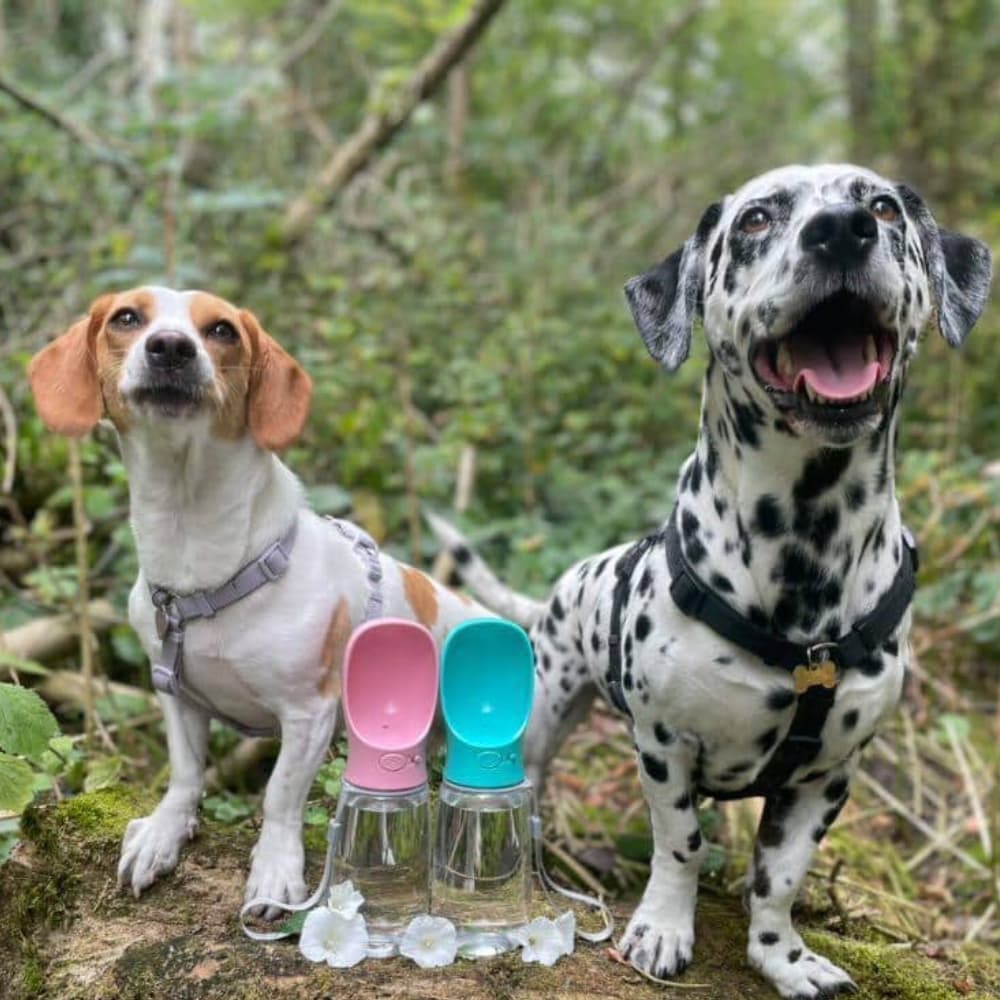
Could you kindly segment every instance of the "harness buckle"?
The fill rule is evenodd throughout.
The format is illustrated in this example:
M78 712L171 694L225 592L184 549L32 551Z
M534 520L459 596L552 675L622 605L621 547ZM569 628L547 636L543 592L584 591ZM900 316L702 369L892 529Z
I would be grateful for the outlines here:
M796 695L802 695L812 687L819 686L830 689L835 688L838 682L838 671L836 663L832 657L832 651L838 649L838 644L834 642L820 642L807 647L807 664L796 666L793 671L793 677Z
M154 619L157 636L162 642L169 633L175 633L183 630L184 624L172 602L157 605Z
M284 575L290 565L290 559L280 541L275 543L257 559L256 564L267 581L274 582Z

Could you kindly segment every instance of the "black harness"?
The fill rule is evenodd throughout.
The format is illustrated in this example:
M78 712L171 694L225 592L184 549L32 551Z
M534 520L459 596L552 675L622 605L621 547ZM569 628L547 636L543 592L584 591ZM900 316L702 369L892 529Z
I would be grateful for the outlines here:
M630 579L639 560L653 545L663 541L671 580L670 592L674 603L685 615L700 620L719 635L755 655L769 665L781 667L794 675L798 705L788 733L752 785L734 791L698 790L719 800L766 795L785 784L794 770L814 760L822 746L820 735L834 700L839 671L850 669L875 652L897 629L913 597L918 560L915 542L905 526L902 533L905 553L892 584L874 609L854 624L848 633L836 640L805 644L791 642L744 618L698 579L685 558L676 524L676 507L665 527L633 544L617 561L610 627L608 693L614 706L630 716L622 688L621 613L630 590Z

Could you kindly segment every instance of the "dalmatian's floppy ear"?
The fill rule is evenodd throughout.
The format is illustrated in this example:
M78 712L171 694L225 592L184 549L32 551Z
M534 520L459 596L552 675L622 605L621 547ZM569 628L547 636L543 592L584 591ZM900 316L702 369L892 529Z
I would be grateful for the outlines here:
M676 371L689 354L694 321L702 308L707 238L721 217L721 203L713 203L705 212L694 235L687 240L682 247L648 271L632 278L625 284L625 291L635 324L651 356L671 372Z
M937 323L941 333L950 346L957 347L962 344L984 309L988 294L991 276L991 255L988 247L980 241L940 227L919 195L906 185L901 184L896 187L909 216L916 224L926 260L931 291L937 310Z

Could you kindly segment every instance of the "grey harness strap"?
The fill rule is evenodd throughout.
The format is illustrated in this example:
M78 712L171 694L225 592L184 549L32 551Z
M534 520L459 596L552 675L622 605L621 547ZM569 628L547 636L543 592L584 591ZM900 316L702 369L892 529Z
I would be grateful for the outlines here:
M297 531L297 518L286 534L267 548L261 555L238 571L234 576L214 590L201 590L188 595L177 595L167 589L150 584L151 599L156 609L156 629L161 642L160 657L151 666L154 689L178 698L246 734L253 736L271 736L276 732L273 728L251 728L226 715L183 685L183 649L186 625L191 621L208 618L283 576L288 569ZM382 608L381 580L382 574L378 547L368 534L351 523L330 518L343 537L351 543L353 552L365 567L369 591L364 620L380 616Z
M333 518L327 518L338 530L345 539L352 543L352 550L365 567L369 593L365 609L364 622L381 616L383 603L381 586L382 572L378 546L370 536L362 529L350 522Z

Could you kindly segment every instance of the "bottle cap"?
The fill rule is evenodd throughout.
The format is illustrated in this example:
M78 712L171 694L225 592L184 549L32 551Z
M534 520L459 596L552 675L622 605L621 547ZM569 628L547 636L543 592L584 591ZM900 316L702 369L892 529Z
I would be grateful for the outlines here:
M427 781L426 758L426 739L435 715L438 691L437 649L432 634L423 626L406 620L383 618L360 625L352 634L344 658L342 703L348 738L348 754L344 779L354 786L373 791L399 791L417 787Z
M501 619L485 618L464 621L450 632L444 645L441 668L441 698L447 745L444 778L452 784L473 788L503 788L515 786L524 780L522 739L531 711L534 677L534 654L529 638L519 626Z

